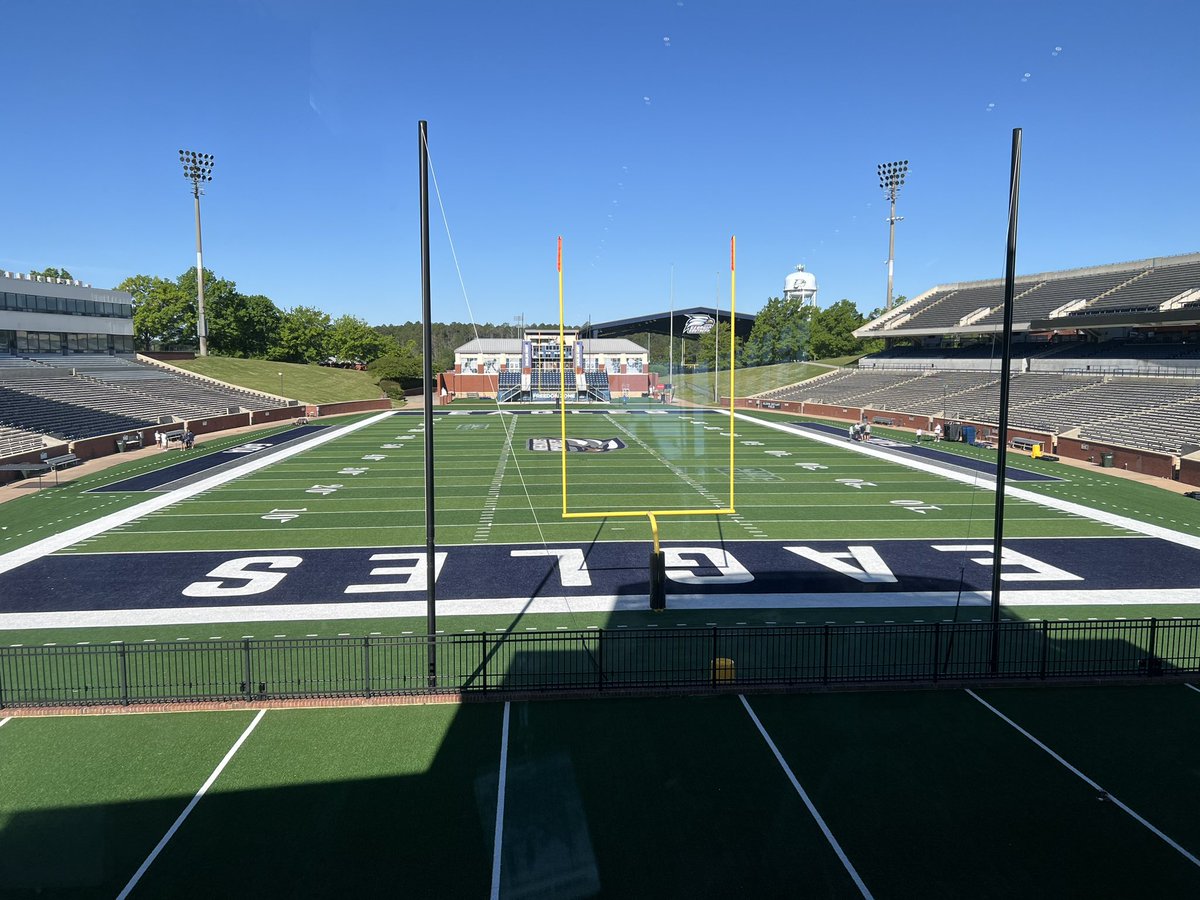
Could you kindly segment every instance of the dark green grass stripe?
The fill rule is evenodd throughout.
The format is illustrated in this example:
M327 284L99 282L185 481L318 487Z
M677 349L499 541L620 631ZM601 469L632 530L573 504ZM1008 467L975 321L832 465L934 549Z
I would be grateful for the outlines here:
M248 711L181 715L58 718L22 720L0 732L0 876L4 897L60 895L110 898L116 895L175 819L253 716Z
M240 896L485 896L489 885L499 739L498 705L277 711L268 715L149 871L140 887L147 896L218 896L233 891Z
M1104 804L1080 781L964 693L906 693L757 697L754 706L800 780L804 783L869 885L881 896L959 897L1191 895L1200 889L1200 873L1166 845L1111 804Z
M613 700L598 704L555 702L513 704L502 882L504 892L520 896L544 878L553 879L543 893L553 895L579 885L580 892L619 896L787 896L856 897L857 891L733 697L703 699Z

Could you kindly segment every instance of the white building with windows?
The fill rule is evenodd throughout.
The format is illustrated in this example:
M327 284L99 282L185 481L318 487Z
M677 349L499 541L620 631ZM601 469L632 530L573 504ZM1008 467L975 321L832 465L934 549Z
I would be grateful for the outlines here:
M72 354L83 353L134 353L132 296L125 292L95 288L79 281L0 271L0 353L20 355Z

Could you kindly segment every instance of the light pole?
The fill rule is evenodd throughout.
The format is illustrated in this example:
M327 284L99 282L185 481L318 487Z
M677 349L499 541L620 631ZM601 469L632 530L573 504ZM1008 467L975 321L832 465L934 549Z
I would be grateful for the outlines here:
M204 192L202 185L212 181L213 155L181 150L179 154L185 179L191 180L195 206L197 273L197 332L200 356L207 356L207 329L204 302L200 202L199 198Z
M908 160L880 164L877 166L880 188L884 190L885 196L890 201L889 230L889 247L886 310L891 310L893 303L894 236L895 232L895 222L903 220L903 217L897 217L895 213L896 198L905 181L908 170Z
M280 383L279 393L280 397L283 397L283 376L284 374L281 370L278 374L279 378L279 385Z

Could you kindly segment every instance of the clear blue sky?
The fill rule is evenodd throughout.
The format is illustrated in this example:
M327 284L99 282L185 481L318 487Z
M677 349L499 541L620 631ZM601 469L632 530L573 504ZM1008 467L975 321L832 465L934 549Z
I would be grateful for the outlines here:
M912 172L899 200L895 291L912 296L940 282L998 277L1003 273L1011 128L1025 129L1018 271L1027 273L1200 250L1194 175L1200 144L1200 3L973 0L910 3L659 0L360 2L268 0L45 2L6 4L0 157L0 269L62 266L100 287L139 273L174 277L194 263L192 201L176 155L181 147L216 154L215 177L203 202L206 266L286 308L305 303L379 324L420 318L416 121L429 120L431 155L475 320L556 319L555 238L564 235L568 320L617 318L668 308L673 265L676 306L729 302L728 238L738 235L738 309L755 312L799 262L817 275L822 307L846 296L865 312L884 304L888 229L875 164L908 158ZM434 318L443 322L469 318L434 198Z

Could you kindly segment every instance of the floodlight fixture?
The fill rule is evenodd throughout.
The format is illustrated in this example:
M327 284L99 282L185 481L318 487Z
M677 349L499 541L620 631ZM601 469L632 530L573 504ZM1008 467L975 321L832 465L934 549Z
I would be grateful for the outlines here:
M896 198L907 177L909 166L908 159L877 164L879 185L890 204L889 225L889 247L886 310L891 310L893 303L894 245L895 223L903 220L903 217L897 217L895 213Z
M203 288L203 272L200 203L199 197L204 193L203 185L212 181L212 173L215 157L211 154L179 149L179 157L185 178L191 182L195 205L195 213L197 268L197 332L200 356L207 356L207 332Z

